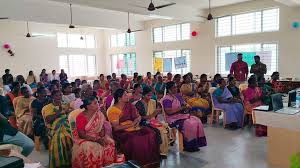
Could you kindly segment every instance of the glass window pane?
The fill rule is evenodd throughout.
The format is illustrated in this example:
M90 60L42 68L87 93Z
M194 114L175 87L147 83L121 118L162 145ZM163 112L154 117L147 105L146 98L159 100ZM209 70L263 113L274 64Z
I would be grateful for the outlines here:
M111 40L110 38L111 46L112 47L117 47L117 36L115 35L111 35Z
M171 25L173 26L167 26L163 27L163 41L165 42L176 41L176 25Z
M59 63L60 69L64 69L64 70L68 75L69 71L68 58L68 56L66 55L60 55L59 58Z
M61 48L62 47L68 47L67 34L63 33L57 33L57 47Z
M116 46L120 47L124 47L126 42L125 35L125 33L121 33L123 34L118 34L117 37L117 43L118 45Z
M96 75L96 70L97 72L96 67L96 57L94 56L87 56L87 74L88 76L92 76Z
M190 39L191 33L190 23L185 23L187 24L181 24L181 40L186 40Z
M161 27L159 28L154 28L153 31L153 36L154 40L153 38L154 42L155 43L162 42L162 28Z
M229 17L225 17L219 18L217 20L217 35L218 37L227 36L231 35L231 16L227 16Z
M86 42L86 48L95 48L95 36L93 35L88 35L84 36L87 38L85 38Z
M275 8L277 9L264 10L263 13L263 29L264 33L266 31L275 31L279 30L279 8Z

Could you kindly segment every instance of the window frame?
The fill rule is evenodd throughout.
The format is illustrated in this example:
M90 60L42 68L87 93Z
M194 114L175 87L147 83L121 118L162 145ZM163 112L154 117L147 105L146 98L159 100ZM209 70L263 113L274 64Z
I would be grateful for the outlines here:
M151 33L152 31L152 43L156 44L157 43L164 43L180 41L191 40L191 23L187 22L183 22L185 23L182 23L166 25L158 27L153 27ZM165 41L164 36L164 30L166 27L170 27L171 26L176 26L175 37L176 40L169 41ZM189 31L189 35L188 37L190 38L185 39L181 38L183 37L182 25L184 25L185 24L189 24L189 28L190 32ZM157 29L161 29L161 41L156 42L155 39L155 32L154 30ZM179 31L180 35L179 40L177 36L178 34L178 32L176 31ZM178 27L179 25L180 29L178 30L177 26Z
M96 49L97 47L97 43L96 36L93 34L89 34L67 33L57 32L56 34L57 48L62 48L79 49ZM70 35L78 35L80 36L79 39L80 40L81 35L84 39L84 44L83 46L75 47L71 47L69 43L70 39L69 38ZM60 44L59 39L58 41L59 34L62 34L66 36L66 42L65 40L66 44L63 46L58 45ZM86 42L87 36L92 36L94 40L94 45L93 47L89 47L87 44L87 40Z
M225 71L221 70L221 57L220 48L230 47L230 52L241 52L239 51L235 50L236 46L249 45L255 46L256 45L260 45L259 51L252 51L255 52L260 52L265 51L264 49L264 45L276 45L276 51L275 49L276 54L275 58L272 55L272 59L276 59L274 60L276 61L274 67L275 65L275 70L269 69L268 68L266 76L272 75L270 74L274 71L278 71L279 65L279 43L278 41L274 41L272 42L254 43L247 43L228 45L217 45L216 48L215 65L215 69L216 73L220 73L222 75L227 75L231 72L229 70L228 74L226 70ZM272 67L272 63L272 61L270 66ZM250 67L251 67L251 65L247 65ZM249 70L249 75L250 73L250 68Z
M116 73L118 77L119 76L122 74L124 74L128 76L133 76L133 73L137 71L137 57L136 52L127 52L125 53L115 53L110 55L111 63L111 73ZM113 57L116 56L117 56L117 61L119 56L119 55L123 55L124 58L127 54L129 54L132 60L133 54L135 58L134 57L135 62L134 65L135 67L133 71L132 72L131 74L129 70L128 72L128 66L127 68L127 72L123 72L121 69L121 72L117 71L119 72L114 72L113 68L114 66ZM124 64L126 64L125 59L124 60Z
M219 38L226 37L235 36L244 35L260 33L272 32L276 32L280 31L280 7L276 6L268 8L266 8L258 10L249 11L240 13L233 14L231 15L218 18L215 21L215 38ZM256 13L259 12L261 13L260 22L260 31L256 32L256 31L245 33L237 34L233 34L233 17L236 16L240 15L254 13ZM264 23L264 17L263 12L265 11L272 10L273 10L276 9L278 10L278 19L277 17L278 24L278 28L273 30L268 30L264 31L263 29ZM228 35L224 35L220 36L219 33L219 29L218 25L219 19L226 18L226 17L230 17L231 22L230 25L230 34Z
M170 73L175 74L179 72L173 71L173 66L175 66L174 62L174 58L179 57L177 54L178 51L180 51L182 57L183 55L183 51L188 50L190 52L189 59L187 59L187 69L185 73L183 69L183 68L179 70L182 72L178 73L182 75L189 72L191 72L192 66L192 49L176 49L174 50L158 50L151 52L153 53L152 58L152 71L155 75L156 71L155 69L154 71L154 63L155 53L159 53L160 51L161 55L161 58L165 58L164 56L164 52L169 51L176 51L176 57L172 57L172 72ZM165 71L161 72L162 73L169 73L168 72L163 72ZM168 56L167 58L169 58Z
M131 32L131 33L118 33L110 34L110 41L109 39L110 43L109 41L110 45L109 43L110 48L117 48L132 47L136 46L136 34L135 32ZM121 35L124 34L125 38L124 43L124 45L119 46L119 36ZM113 36L117 37L115 39L116 41L115 42L116 46L113 46L112 43L112 36ZM134 38L134 39L132 42L132 38Z

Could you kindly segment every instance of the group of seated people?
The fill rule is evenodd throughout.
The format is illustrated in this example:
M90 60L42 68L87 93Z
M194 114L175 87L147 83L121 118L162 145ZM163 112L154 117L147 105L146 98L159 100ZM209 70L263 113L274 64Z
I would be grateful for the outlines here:
M0 141L9 142L5 134L11 136L40 137L49 153L49 167L97 167L103 167L116 162L123 153L126 160L135 160L143 167L159 167L160 159L167 157L169 146L174 143L175 137L172 129L176 129L182 133L184 151L194 152L207 145L203 124L211 112L212 104L226 113L226 128L235 129L242 127L245 113L249 115L249 124L251 120L252 109L264 103L268 103L268 98L271 93L283 91L279 80L279 73L275 72L272 76L272 81L258 84L255 76L251 76L248 80L248 88L242 91L237 87L235 78L229 75L226 81L220 74L216 74L213 81L208 81L206 74L201 74L199 82L194 80L192 72L181 77L180 73L173 76L170 72L165 79L159 72L153 75L149 71L145 78L134 72L132 80L128 80L126 75L122 74L119 80L114 73L105 78L103 74L99 75L99 80L94 80L92 85L78 79L70 83L66 82L67 77L61 80L43 81L36 83L37 89L33 94L25 84L24 77L20 75L10 86L10 91L4 96L0 96L1 127L5 125L4 131L0 131ZM28 137L26 141L29 147L25 148L23 154L28 155L33 147ZM265 126L257 126L260 135L265 135ZM211 93L209 92L213 85L216 89ZM14 129L14 136L9 130Z

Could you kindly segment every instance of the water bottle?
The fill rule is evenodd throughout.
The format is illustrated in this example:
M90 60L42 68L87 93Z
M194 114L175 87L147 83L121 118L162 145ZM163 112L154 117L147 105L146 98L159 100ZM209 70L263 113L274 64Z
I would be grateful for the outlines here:
M300 89L299 87L296 91L296 107L299 108L300 108Z

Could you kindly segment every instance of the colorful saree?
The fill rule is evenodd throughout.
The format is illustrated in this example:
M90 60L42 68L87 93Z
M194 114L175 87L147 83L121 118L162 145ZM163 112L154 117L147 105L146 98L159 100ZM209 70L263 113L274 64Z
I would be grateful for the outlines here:
M47 126L49 130L50 141L49 154L49 167L51 168L64 167L71 167L72 151L71 152L72 146L72 139L70 127L68 122L67 115L65 114L61 114L59 118L57 118L51 123L47 123ZM59 107L55 106L52 103L47 105L42 109L43 118L46 119L47 116L53 115L58 112Z
M114 138L120 145L120 149L125 155L126 160L135 160L144 167L152 167L156 166L159 167L159 146L156 140L155 134L150 128L146 127L138 127L134 128L129 128L123 131L114 131ZM127 103L122 110L115 106L111 106L107 111L108 115L107 115L110 122L118 122L122 125L127 125L131 123L139 116L137 110L131 103Z
M196 84L194 83L190 83L188 84L182 84L180 91L182 94L184 99L187 103L188 104L192 107L192 111L200 112L208 114L211 110L209 108L209 102L205 99L196 97ZM201 117L205 114L203 114L199 116Z
M167 122L171 128L175 127L180 130L179 131L183 133L184 141L184 148L187 149L193 149L205 146L207 146L207 143L202 123L198 118L189 114L178 113L176 114L170 115L166 115L166 118ZM163 97L161 101L162 101L163 108L172 108L173 110L177 110L181 108L185 103L182 97L178 94L174 97L168 94Z
M104 126L105 116L98 110L92 117L89 121L84 115L83 112L79 114L76 119L76 127L73 132L73 136L74 144L72 150L72 168L100 168L111 164L114 162L116 155L114 142L106 133ZM99 143L86 140L80 138L78 134L78 130L84 130L87 135L91 137L98 138L102 137L106 139L112 143L105 146L100 145Z
M169 146L170 142L172 142L173 139L172 136L170 129L168 126L168 124L159 122L155 117L147 120L146 119L142 119L140 124L146 126L150 128L156 133L157 139L157 140L160 144L160 154L163 155L167 155L168 153ZM141 116L147 116L151 115L155 111L157 107L156 105L156 101L155 101L151 99L150 100L147 104L141 100L136 103L135 105L138 111Z
M262 90L258 87L254 88L255 89L251 88L248 87L247 89L242 92L244 99L245 110L248 112L246 113L252 115L253 108L263 105L263 103L262 101L258 101L254 103L250 103L250 99L251 100L256 97L261 97L263 94ZM267 127L263 125L256 124L256 136L260 137L261 136L267 136Z
M244 108L242 104L240 103L219 103L219 100L218 102L217 97L221 97L224 100L226 100L234 97L232 95L231 93L226 86L223 91L221 88L217 88L213 93L213 102L215 107L220 109L224 110L224 111L226 115L226 122L225 124L237 123L239 127L242 127L242 123L244 112Z
M15 103L15 113L17 121L18 130L28 136L32 136L33 134L33 122L32 118L33 118L32 114L30 111L30 106L31 102L36 98L32 97L28 98L21 97L17 97L19 98L14 99Z

